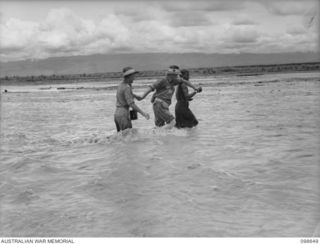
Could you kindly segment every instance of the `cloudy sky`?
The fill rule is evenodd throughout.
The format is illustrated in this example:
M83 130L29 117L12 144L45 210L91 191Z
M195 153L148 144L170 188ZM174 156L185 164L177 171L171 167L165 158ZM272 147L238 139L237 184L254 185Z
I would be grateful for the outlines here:
M306 52L318 50L319 26L319 0L271 0L267 1L259 0L223 0L189 1L180 0L172 1L88 1L84 0L62 1L18 1L0 0L0 61L10 61L30 59L39 59L56 56L67 56L114 53L175 52L236 53L247 52L251 53Z

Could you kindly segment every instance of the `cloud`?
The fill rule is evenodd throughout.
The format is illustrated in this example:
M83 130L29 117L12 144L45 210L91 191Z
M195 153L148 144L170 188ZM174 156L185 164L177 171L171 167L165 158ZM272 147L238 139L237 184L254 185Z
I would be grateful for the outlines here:
M287 31L286 33L294 36L299 35L303 35L307 33L308 31L304 26L300 25L296 26L298 25L293 25L295 26L289 26L287 27Z
M253 21L252 19L246 18L237 18L239 19L235 19L232 23L234 25L257 25L257 22Z
M198 11L188 11L184 12L180 12L172 14L171 13L170 24L175 27L186 26L201 26L212 25L212 23L208 17L202 12Z
M159 3L151 1L146 4L142 2L137 2L136 1L134 5L129 4L125 5L122 4L114 6L113 9L114 14L118 16L119 18L126 19L130 21L136 22L152 20L156 20L163 19L167 17L167 12L163 9Z
M116 15L109 15L97 24L92 21L81 18L68 9L60 8L62 9L54 9L49 12L47 18L41 23L27 22L14 19L10 19L1 26L1 32L3 35L0 41L1 53L8 53L10 49L21 53L21 57L24 57L31 52L31 58L47 58L45 57L64 55L89 54L96 53L100 51L107 52L118 46L124 45L122 44L128 41L128 37L129 30Z
M197 2L189 1L176 1L172 2L166 1L162 5L165 10L170 12L189 11L189 10L198 11L207 11L212 12L217 11L229 11L242 9L244 5L244 2L232 0L226 1L222 1L212 0L210 1L195 1Z
M228 43L232 45L233 44L247 44L256 43L261 34L259 32L256 27L250 26L232 25L234 26L231 26L225 31L223 39Z
M80 16L76 11L66 8L51 9L42 21L28 21L15 18L2 18L0 22L0 61L9 61L27 59L38 59L57 56L65 56L133 52L215 52L219 53L252 52L317 51L318 30L314 20L310 23L310 18L315 14L307 10L302 16L274 15L267 11L266 5L259 2L255 4L238 4L234 1L224 2L220 1L204 2L178 1L173 4L169 2L162 3L156 2L146 5L139 3L131 4L127 3L108 9L102 17L98 19ZM272 1L273 6L279 2ZM242 11L235 12L236 7ZM281 0L279 3L284 4Z
M9 19L6 23L2 24L0 28L1 35L0 44L1 42L1 47L5 49L7 48L12 49L24 48L27 44L33 40L34 36L34 34L37 30L39 25L35 23L31 22L22 21L17 19Z
M305 1L282 1L276 2L272 1L266 3L267 9L273 14L282 16L297 15L302 15L309 11L316 6L315 2Z
M242 43L252 43L256 42L259 36L258 32L254 30L236 30L232 35L232 40L233 42Z

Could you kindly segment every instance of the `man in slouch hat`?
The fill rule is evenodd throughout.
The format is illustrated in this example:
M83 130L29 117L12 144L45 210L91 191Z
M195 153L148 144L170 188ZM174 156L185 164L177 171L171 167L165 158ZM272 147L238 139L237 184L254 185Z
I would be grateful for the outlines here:
M125 67L123 70L123 81L119 85L117 89L116 100L116 110L114 115L114 119L116 126L118 132L132 127L132 123L131 121L129 108L131 107L133 110L139 113L147 119L150 118L149 114L142 111L134 102L134 98L140 100L140 97L136 96L132 91L132 84L138 71L137 71L130 67Z

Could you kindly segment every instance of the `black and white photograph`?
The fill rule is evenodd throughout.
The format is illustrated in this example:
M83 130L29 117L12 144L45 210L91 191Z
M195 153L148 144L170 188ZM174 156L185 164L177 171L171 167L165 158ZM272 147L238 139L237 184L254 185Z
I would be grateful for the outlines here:
M198 0L150 0L92 0L0 0L0 243L23 243L21 238L62 238L37 243L76 243L71 238L104 238L133 237L137 238L190 237L227 238L296 238L293 243L318 243L320 236L320 63L319 0Z

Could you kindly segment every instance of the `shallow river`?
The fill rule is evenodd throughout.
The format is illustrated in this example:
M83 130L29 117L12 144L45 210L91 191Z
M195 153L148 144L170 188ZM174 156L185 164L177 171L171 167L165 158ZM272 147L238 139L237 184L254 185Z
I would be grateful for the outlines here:
M251 77L226 76L198 79L195 83L202 82L203 92L196 95L190 106L199 121L198 127L192 129L172 130L154 129L151 96L137 104L152 115L149 121L141 117L132 123L136 129L122 135L115 133L113 114L115 107L115 90L99 89L104 83L68 85L74 88L78 86L97 89L74 89L56 90L60 85L17 86L1 87L1 92L7 88L10 93L1 93L0 232L0 236L61 236L77 237L150 236L264 237L271 236L287 237L320 235L320 189L319 185L320 161L320 91L319 73L294 73L290 74L273 74ZM138 81L134 84L138 87L147 81ZM143 88L135 88L136 93L143 93Z

